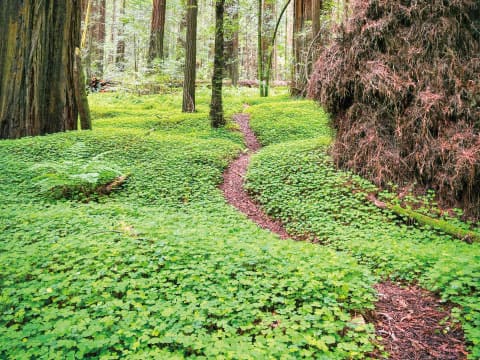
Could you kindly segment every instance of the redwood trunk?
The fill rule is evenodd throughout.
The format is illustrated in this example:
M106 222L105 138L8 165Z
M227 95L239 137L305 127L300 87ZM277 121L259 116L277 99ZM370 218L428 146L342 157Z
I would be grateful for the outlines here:
M166 0L153 0L152 18L151 27L150 41L149 52L149 60L152 61L156 58L164 59L164 40L165 26L166 4Z
M292 79L291 94L295 96L305 96L306 94L307 81L306 72L307 61L306 56L307 48L309 43L313 37L310 32L306 34L306 25L309 20L312 20L312 0L294 0L294 38L293 49L294 61Z
M78 113L74 89L74 78L75 48L80 46L81 5L80 0L61 1L57 0L47 0L39 2L32 0L4 0L0 16L0 138L16 138L77 129L77 121Z
M225 0L216 0L216 10L215 43L215 51L214 68L212 80L212 97L210 109L210 118L212 127L217 128L225 125L225 120L223 111L222 92L222 85L224 69L225 66L224 61L224 12Z
M183 97L182 112L195 112L195 91L196 69L196 46L197 24L198 5L196 0L188 0L186 17L187 27L185 50L185 71L184 76Z
M105 27L106 13L106 6L105 0L93 0L92 13L91 31L89 53L90 58L94 65L93 71L96 76L101 77L103 76L104 66L104 53L106 29Z

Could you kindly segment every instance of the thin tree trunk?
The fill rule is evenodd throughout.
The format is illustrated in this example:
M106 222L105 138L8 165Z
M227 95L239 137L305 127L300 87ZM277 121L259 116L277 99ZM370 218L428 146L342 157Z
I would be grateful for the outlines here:
M185 50L185 69L184 76L183 95L182 112L195 112L195 92L196 70L196 47L197 25L197 21L198 7L197 0L188 0L187 7L187 14L186 16L187 28Z
M164 59L164 40L165 28L166 6L166 0L153 0L152 18L151 27L150 39L149 54L149 62L152 62L155 58Z
M224 68L224 12L225 0L216 0L215 8L216 10L215 43L215 51L214 68L212 80L212 96L210 108L210 118L212 127L217 128L225 125L225 120L223 111L222 92L222 87Z
M27 0L20 2L13 0L4 0L0 17L0 138L16 138L77 129L78 112L75 98L73 69L75 48L80 46L81 0L60 1L48 0L41 1Z
M265 80L266 83L264 96L269 96L268 92L270 84L271 73L272 63L274 54L276 37L277 37L279 26L280 28L281 21L291 1L292 0L288 0L282 9L278 19L275 26L270 45L270 49L268 55L266 63Z
M92 35L90 38L91 43L90 48L91 53L90 55L94 62L95 75L99 77L103 77L104 65L104 59L105 33L106 35L105 27L106 13L105 0L94 0L95 5L92 9Z
M178 33L176 44L176 49L175 53L176 55L176 60L180 61L181 59L185 57L186 47L186 35L184 35L188 32L187 27L188 27L187 23L188 9L189 5L187 3L187 10L186 10L181 18L180 22L178 24L178 30L177 35ZM198 0L196 1L197 9L197 18L198 16Z
M323 0L312 0L312 31L313 39L319 33L320 29L320 18Z
M232 86L237 86L239 78L239 0L232 0L228 6L227 4L226 14L227 12L227 20L231 22L227 27L226 32L227 34L225 43L226 65L227 71L230 78L232 82Z
M74 72L74 86L76 101L80 117L81 130L91 130L92 128L90 109L89 107L87 95L85 88L85 77L82 68L81 52L78 46L75 50Z
M119 29L118 30L118 40L116 54L116 62L117 68L121 71L123 71L125 67L125 28L124 23L122 18L125 16L126 6L126 0L122 0L122 4L120 8L120 20L121 25Z
M118 12L118 0L112 0L112 16L111 21L110 34L111 50L109 50L108 63L111 64L115 64L116 58L116 45L118 37L118 22L117 18Z
M262 0L258 0L258 6L257 15L258 19L257 36L257 43L258 41L257 48L258 48L257 52L257 56L258 74L257 76L259 84L260 96L264 96L263 72L264 71L263 64L263 56L262 37L263 39L262 31L263 11L263 7Z
M84 16L84 28L82 33L81 44L81 49L85 48L86 44L88 31L90 24L90 16L92 4L92 0L85 0L84 3L84 11L82 11L82 15Z

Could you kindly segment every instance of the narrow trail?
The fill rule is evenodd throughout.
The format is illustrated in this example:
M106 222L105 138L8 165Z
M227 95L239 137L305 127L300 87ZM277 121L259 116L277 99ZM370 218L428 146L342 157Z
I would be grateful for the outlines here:
M380 342L390 355L389 359L402 360L413 359L417 360L432 359L450 360L467 359L467 354L464 342L463 332L459 325L447 320L442 325L442 320L450 316L451 305L442 304L440 300L431 293L416 286L400 287L387 281L374 286L378 293L378 299L375 310L367 316L369 322L374 324L378 336L382 338ZM270 218L248 194L244 189L245 176L250 162L251 155L260 149L261 145L249 125L250 116L246 114L234 114L234 121L240 126L248 151L243 153L231 163L223 175L224 182L220 187L228 203L235 207L262 228L269 230L284 239L292 238L285 229L281 223ZM383 358L382 354L378 352L370 355L375 358Z
M251 155L258 151L262 147L249 125L249 115L245 114L236 114L234 119L240 127L243 134L248 151L242 154L235 160L231 163L223 175L224 181L220 187L227 201L241 212L245 214L253 221L261 227L277 234L283 239L291 238L290 237L280 222L272 220L263 211L258 204L254 202L243 188L245 175L247 171Z

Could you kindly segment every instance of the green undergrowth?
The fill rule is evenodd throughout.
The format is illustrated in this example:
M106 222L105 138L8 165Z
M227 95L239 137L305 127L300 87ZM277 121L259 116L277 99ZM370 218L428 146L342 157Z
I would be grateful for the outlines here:
M373 328L358 321L359 315L373 307L373 273L348 254L310 244L285 241L258 227L227 204L218 188L224 168L244 147L241 136L231 124L224 130L211 130L208 121L208 91L200 90L198 96L198 113L185 115L180 112L181 95L136 97L124 94L97 94L90 97L95 130L0 142L0 359L119 359L221 358L225 359L302 358L338 359L363 358L372 350ZM43 192L41 180L55 173L54 186L74 187L73 179L105 182L103 175L129 174L122 189L87 202L68 196L51 196L51 187ZM225 100L228 115L241 110L254 92L228 89ZM285 95L280 94L263 102L285 101Z
M251 125L255 130L258 137L262 145L268 145L281 142L322 136L331 137L333 133L328 125L329 119L324 110L311 101L304 100L278 99L272 98L277 101L271 100L249 108L246 110L251 116Z
M372 184L350 173L337 171L328 153L330 138L326 137L326 116L323 122L319 119L305 118L300 111L297 118L292 113L291 107L283 103L258 106L249 110L253 116L252 127L264 144L270 145L254 156L247 177L247 189L264 208L267 213L285 223L288 231L293 234L307 235L332 249L346 251L357 259L361 264L367 265L378 277L413 283L417 282L422 286L437 293L446 301L450 301L459 305L453 313L462 323L471 351L471 358L480 358L480 244L469 245L431 228L408 225L408 221L391 212L381 210L365 200L366 193L372 189ZM285 131L279 134L275 131L277 123ZM356 183L357 191L352 191L351 183ZM358 184L365 190L358 192ZM288 112L283 116L284 108Z

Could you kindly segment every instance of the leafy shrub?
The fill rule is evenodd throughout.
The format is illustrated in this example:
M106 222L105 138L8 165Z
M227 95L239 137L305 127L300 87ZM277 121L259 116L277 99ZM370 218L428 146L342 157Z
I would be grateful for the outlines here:
M121 175L120 171L95 159L83 163L78 161L73 161L65 160L61 162L46 162L34 165L31 169L43 173L34 179L34 183L44 195L52 196L56 199L66 198L67 199L84 199L97 192L100 187L108 185Z

